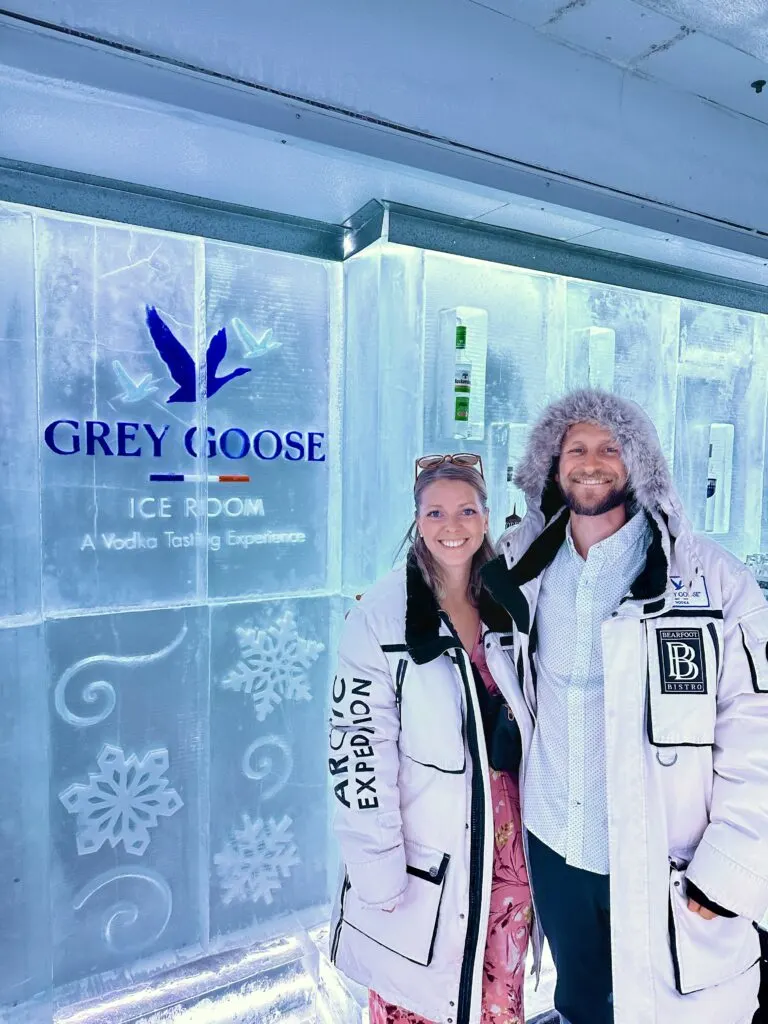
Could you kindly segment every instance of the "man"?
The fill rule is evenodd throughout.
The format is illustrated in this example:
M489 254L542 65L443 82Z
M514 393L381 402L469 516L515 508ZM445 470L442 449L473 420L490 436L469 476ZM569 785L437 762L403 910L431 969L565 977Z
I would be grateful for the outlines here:
M757 1007L760 945L754 925L768 910L768 606L746 567L710 539L694 536L677 499L653 425L635 403L589 388L552 403L534 428L515 479L526 495L529 510L521 524L501 537L501 555L484 569L485 584L516 621L512 649L522 693L512 695L525 746L521 779L534 907L557 966L556 1007L569 1024L749 1024Z

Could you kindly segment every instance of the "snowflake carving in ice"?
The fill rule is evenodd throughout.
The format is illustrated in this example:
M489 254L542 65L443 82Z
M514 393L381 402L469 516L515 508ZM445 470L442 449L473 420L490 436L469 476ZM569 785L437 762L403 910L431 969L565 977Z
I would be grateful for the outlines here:
M59 798L68 811L78 817L77 849L80 855L96 852L108 840L113 849L122 841L127 852L139 856L144 853L151 839L149 829L156 826L160 816L171 816L184 805L175 789L168 788L168 780L163 777L169 766L168 749L152 749L140 760L135 753L126 758L122 748L106 744L97 758L99 774L89 773L89 784L74 783L59 793Z
M312 697L308 684L307 672L324 648L323 643L299 637L292 611L287 610L274 624L265 629L245 625L236 629L242 659L221 681L221 687L244 693L252 698L258 721L263 722L282 700L309 701Z
M285 816L277 823L273 817L266 821L259 818L252 822L247 814L242 815L243 828L233 830L230 840L214 858L225 903L263 900L265 904L273 903L273 893L281 888L282 880L290 877L291 869L301 863L293 839L291 817Z

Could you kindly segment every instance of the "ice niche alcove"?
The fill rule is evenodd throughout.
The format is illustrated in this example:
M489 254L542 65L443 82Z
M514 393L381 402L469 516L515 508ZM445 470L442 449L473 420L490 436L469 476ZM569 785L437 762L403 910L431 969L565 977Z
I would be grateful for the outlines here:
M336 796L326 780L326 718L339 628L351 601L390 567L411 515L413 459L424 452L476 451L483 455L495 534L526 509L511 480L530 424L544 404L567 388L593 382L640 401L654 418L693 522L762 572L768 560L768 513L764 500L768 330L762 315L378 241L341 263L0 204L0 462L0 653L3 873L0 882L0 1020L5 1024L172 1022L360 1024L364 998L327 963L327 923L339 865L329 826ZM526 1005L530 1020L551 1005L552 971Z

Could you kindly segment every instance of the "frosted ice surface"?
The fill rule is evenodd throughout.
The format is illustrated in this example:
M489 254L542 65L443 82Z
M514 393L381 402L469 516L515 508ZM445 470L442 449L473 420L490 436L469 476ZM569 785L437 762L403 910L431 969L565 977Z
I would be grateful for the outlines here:
M38 347L41 376L44 596L46 610L135 606L201 598L198 580L201 540L196 534L197 519L189 515L183 495L149 482L149 472L194 472L195 462L184 449L184 434L202 421L200 403L167 404L176 386L152 339L146 321L146 306L156 307L175 336L194 359L198 343L198 298L195 293L196 267L202 251L200 243L151 232L56 218L38 218L36 231L38 271ZM120 422L130 424L121 444L117 429ZM92 428L89 444L88 421L107 425Z
M252 926L269 935L279 925L270 923L289 911L323 906L329 898L325 832L327 820L324 745L317 742L326 729L331 620L338 614L333 601L309 598L288 601L241 603L211 609L211 830L210 909L212 934L225 935Z
M0 827L2 831L3 869L0 891L0 1007L22 1002L38 995L45 996L50 987L51 954L46 836L48 823L48 753L45 733L46 711L45 667L41 625L0 630L0 769L4 782L0 795Z
M21 615L38 616L40 612L40 540L38 487L37 400L34 306L33 223L29 213L13 212L0 206L0 409L0 422L2 482L0 489L0 617Z
M424 453L424 374L423 327L423 253L401 247L377 245L349 261L345 268L347 285L346 318L347 347L344 379L343 498L342 556L345 592L359 592L392 567L400 543L413 514L411 495L415 457Z
M329 449L329 277L324 264L285 255L255 251L244 247L207 242L205 247L207 332L226 329L229 345L222 371L241 368L247 371L207 401L208 426L220 437L228 428L246 430L250 443L237 433L210 461L211 472L247 474L252 481L234 489L209 486L209 593L215 597L249 596L261 593L292 593L324 588L326 582ZM285 437L290 432L308 455L311 433L316 443L312 460L298 458L299 448L286 448ZM256 443L265 458L257 458L252 451ZM231 499L220 511L216 499ZM239 499L252 505L241 511Z
M207 708L208 611L204 608L181 610L154 610L65 618L46 622L46 635L52 694L51 763L53 870L52 902L55 951L54 977L57 985L104 971L128 971L135 959L198 946L205 941L206 898L200 882L207 870L207 808L203 800L208 772Z
M706 532L743 559L760 551L763 509L766 505L764 488L766 363L767 358L765 318L691 303L682 303L680 323L680 370L678 386L675 479L695 528ZM727 436L727 466L717 456L722 436ZM707 504L718 506L718 516L707 516Z
M567 284L566 313L567 350L564 385L566 390L589 385L603 387L638 402L649 414L656 425L662 446L668 458L672 457L674 446L680 300L610 286L570 280Z

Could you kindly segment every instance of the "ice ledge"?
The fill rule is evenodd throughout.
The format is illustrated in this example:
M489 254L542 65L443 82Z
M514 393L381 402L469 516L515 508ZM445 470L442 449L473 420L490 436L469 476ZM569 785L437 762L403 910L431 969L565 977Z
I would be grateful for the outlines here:
M209 955L164 972L111 995L62 1006L53 1012L48 1001L0 1012L1 1024L254 1024L265 1021L278 1021L282 1024L362 1024L362 1007L330 964L324 951L327 932L325 928L283 937L254 947Z

